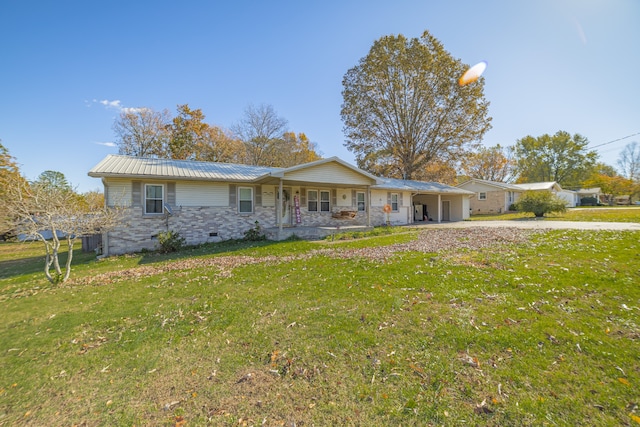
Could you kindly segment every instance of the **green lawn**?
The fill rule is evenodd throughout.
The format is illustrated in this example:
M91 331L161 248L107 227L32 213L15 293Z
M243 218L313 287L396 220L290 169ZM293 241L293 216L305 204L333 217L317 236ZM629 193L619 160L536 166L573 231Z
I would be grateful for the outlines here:
M78 254L69 283L51 287L41 274L43 259L35 244L0 244L0 425L225 425L309 426L314 425L497 425L635 425L640 423L640 273L640 232L527 231L480 228L476 230L414 230L347 241L321 242L227 242L163 256L149 253L95 260L91 254Z
M545 215L544 219L553 220L569 221L610 222L640 222L640 207L580 207L568 209L565 213L554 213ZM533 213L505 213L503 214L471 215L470 219L475 221L494 220L520 220L529 218L534 219Z

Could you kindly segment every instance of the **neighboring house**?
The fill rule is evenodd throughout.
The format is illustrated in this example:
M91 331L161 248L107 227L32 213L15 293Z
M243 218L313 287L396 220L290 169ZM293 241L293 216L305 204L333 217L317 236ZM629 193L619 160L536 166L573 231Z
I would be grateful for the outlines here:
M89 171L89 176L102 178L106 206L124 206L124 218L122 226L102 236L103 254L109 255L156 248L156 234L169 230L177 231L191 244L228 239L241 238L258 223L274 239L281 239L294 234L302 235L304 231L350 226L369 227L386 223L401 225L428 220L438 222L468 219L470 192L443 184L380 178L334 157L287 168L279 168L220 163L145 158L117 155L109 155ZM390 212L383 212L386 204Z
M566 207L577 207L580 203L579 195L576 191L562 189L558 183L554 181L555 182L526 183L528 184L514 184L525 191L548 191L565 201Z
M529 191L548 191L562 199L565 200L567 207L574 207L579 205L579 197L578 193L570 190L563 190L557 182L546 182L522 184L509 184L501 182L497 182L478 179L471 179L456 186L474 193L470 201L471 214L484 214L501 213L509 211L511 206L519 199L524 192Z
M514 185L524 191L548 191L554 194L556 194L562 191L561 187L557 182L553 181L554 182L544 182L532 183L514 184Z
M602 203L601 198L603 195L600 187L595 187L593 188L581 189L577 190L580 200L586 198L591 198L595 199L596 204L598 204Z
M580 205L580 199L579 194L575 191L563 189L555 194L565 201L566 207L572 208Z
M513 184L476 179L472 179L460 184L457 187L474 193L470 200L470 209L472 214L484 214L501 213L509 211L511 206L517 201L524 190Z
M615 196L614 199L614 203L617 205L631 205L631 197L628 195L623 195L619 196Z

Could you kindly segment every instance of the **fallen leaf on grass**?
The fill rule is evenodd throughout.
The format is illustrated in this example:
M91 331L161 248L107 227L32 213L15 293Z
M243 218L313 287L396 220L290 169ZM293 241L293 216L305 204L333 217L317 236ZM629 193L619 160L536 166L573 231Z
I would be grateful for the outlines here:
M618 381L623 384L629 386L630 386L630 384L628 380L624 378L620 377L619 379L618 377Z
M636 415L632 414L630 414L631 419L637 423L640 424L640 417Z
M181 402L179 401L173 401L169 403L166 403L163 407L164 411L169 410L173 407L179 404Z
M248 373L236 381L236 384L244 382L250 380L252 376L252 373Z
M476 405L476 407L474 411L478 414L490 414L494 412L489 408L487 406L486 399L481 402L481 403Z
M473 357L468 354L464 354L459 357L459 358L462 362L466 364L475 368L479 368L480 367L480 363L477 357Z

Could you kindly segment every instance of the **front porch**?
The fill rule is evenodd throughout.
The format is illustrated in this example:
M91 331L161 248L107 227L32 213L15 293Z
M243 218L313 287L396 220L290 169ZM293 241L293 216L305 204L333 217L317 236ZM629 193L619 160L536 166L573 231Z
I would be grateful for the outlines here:
M294 235L305 240L320 240L335 234L347 232L364 232L373 230L374 226L358 225L346 225L342 226L318 226L314 227L308 226L304 226L284 227L281 229L278 227L265 228L264 233L267 239L276 241L285 240Z

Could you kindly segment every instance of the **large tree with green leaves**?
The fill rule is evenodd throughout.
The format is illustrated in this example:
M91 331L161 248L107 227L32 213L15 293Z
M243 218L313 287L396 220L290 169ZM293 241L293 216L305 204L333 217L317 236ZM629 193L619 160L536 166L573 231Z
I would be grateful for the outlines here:
M564 131L559 131L553 135L545 134L538 137L527 136L517 141L514 148L514 156L516 161L518 177L517 182L523 183L528 182L557 182L564 187L580 187L592 172L598 157L597 152L586 149L589 143L587 138L579 134L572 135Z
M348 70L343 79L343 100L341 115L347 140L345 146L354 153L359 167L374 173L396 178L419 179L422 171L432 163L444 162L452 163L459 159L470 145L479 141L490 128L491 119L488 115L488 104L483 94L484 82L482 77L472 83L465 85L458 84L458 80L468 67L446 51L441 43L426 30L421 37L409 39L402 35L385 36L374 42L368 54L360 60L358 65Z

